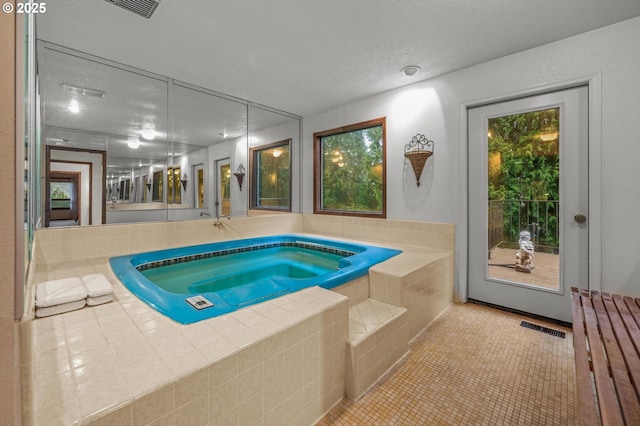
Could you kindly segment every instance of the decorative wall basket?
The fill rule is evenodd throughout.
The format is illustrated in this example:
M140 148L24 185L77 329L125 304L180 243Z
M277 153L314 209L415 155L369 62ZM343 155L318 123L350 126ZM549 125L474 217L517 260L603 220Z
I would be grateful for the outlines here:
M238 182L240 191L242 191L243 180L245 175L245 170L243 164L241 163L238 167L236 172L234 174Z
M418 134L412 138L412 139L404 148L404 154L405 158L409 159L416 177L416 181L418 188L420 185L420 178L425 164L428 159L433 153L434 142L432 140L428 140L423 134Z

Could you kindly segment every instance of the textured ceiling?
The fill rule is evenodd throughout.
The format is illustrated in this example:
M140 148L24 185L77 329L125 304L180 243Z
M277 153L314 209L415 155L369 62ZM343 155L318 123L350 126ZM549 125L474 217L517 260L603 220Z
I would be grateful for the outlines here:
M557 40L640 15L640 0L325 0L321 1L301 0L240 1L216 0L162 0L151 19L145 19L102 0L59 0L47 4L47 12L37 17L38 38L303 116L323 111L344 103ZM423 71L411 78L401 76L399 70L407 65L419 65Z

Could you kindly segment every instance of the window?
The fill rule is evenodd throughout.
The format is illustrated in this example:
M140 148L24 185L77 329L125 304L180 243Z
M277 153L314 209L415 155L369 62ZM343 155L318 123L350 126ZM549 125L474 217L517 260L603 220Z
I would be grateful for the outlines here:
M168 168L167 175L167 185L168 187L167 202L171 204L173 203L177 204L181 204L181 189L180 166L175 168Z
M73 184L70 182L52 182L50 183L51 209L54 210L60 209L67 210L71 209L71 200L73 192Z
M158 171L153 173L153 186L152 201L163 201L163 187L162 189L163 181L163 171Z
M193 175L196 177L196 185L194 186L195 192L195 208L204 208L204 168L202 164L198 165L194 166L194 171Z
M291 211L291 178L290 174L291 162L290 148L292 140L287 140L251 149L250 155L251 163L250 167L252 179L251 192L251 209L257 209L287 211Z
M314 213L360 216L386 218L385 141L385 117L313 134L314 136Z

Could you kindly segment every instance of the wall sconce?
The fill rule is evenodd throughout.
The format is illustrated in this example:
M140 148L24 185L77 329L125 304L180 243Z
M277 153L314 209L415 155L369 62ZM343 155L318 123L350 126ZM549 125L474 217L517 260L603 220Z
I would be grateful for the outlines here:
M181 180L182 186L184 191L186 191L187 184L188 180L186 173L185 173L182 178Z
M427 160L433 153L434 143L432 140L428 140L423 134L416 134L404 148L404 156L409 159L416 177L416 181L418 188L420 185L420 178L425 164Z
M237 179L240 189L240 191L242 191L242 187L243 181L245 174L245 169L242 163L240 163L238 167L236 172L234 174Z
M151 191L152 182L151 179L149 179L146 184L146 185L148 189L148 191Z

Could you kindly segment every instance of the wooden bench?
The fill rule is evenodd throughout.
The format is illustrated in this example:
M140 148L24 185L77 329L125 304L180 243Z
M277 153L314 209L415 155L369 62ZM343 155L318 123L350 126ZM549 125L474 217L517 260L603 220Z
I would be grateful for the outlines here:
M640 299L580 289L572 287L573 337L576 377L577 403L577 419L579 425L640 425Z

